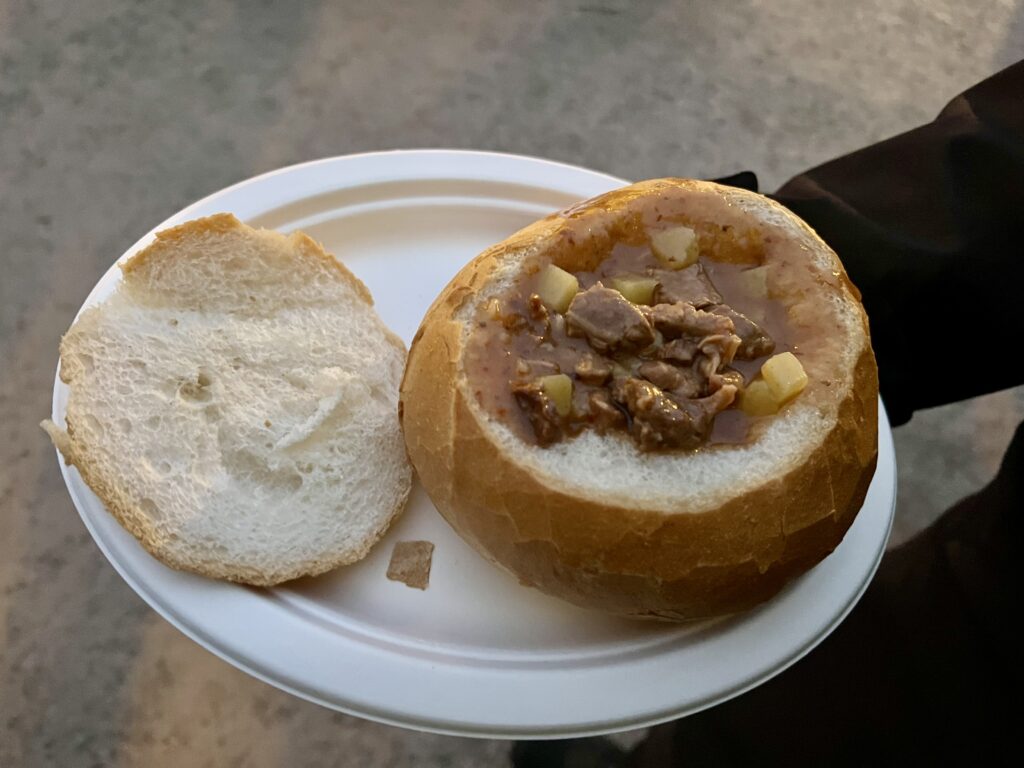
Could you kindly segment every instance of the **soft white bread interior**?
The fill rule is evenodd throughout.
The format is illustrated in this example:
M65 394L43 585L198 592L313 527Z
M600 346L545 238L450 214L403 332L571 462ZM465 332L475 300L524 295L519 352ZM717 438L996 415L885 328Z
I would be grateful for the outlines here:
M877 447L877 377L864 310L835 253L792 213L760 195L699 181L667 179L639 183L591 200L531 225L480 255L453 279L429 310L413 344L402 387L402 418L409 454L429 495L454 528L481 552L528 584L581 605L629 615L686 621L729 613L760 603L837 547L860 507L874 469ZM692 202L695 210L716 211L716 225L750 226L791 246L772 268L773 293L787 305L789 323L804 330L800 357L811 381L806 390L780 413L763 424L750 444L679 453L642 453L622 435L587 432L545 448L525 442L481 407L465 372L462 357L479 303L507 289L528 262L541 256L572 272L578 259L609 249L617 228L629 227L652 200Z
M48 421L43 424L69 464L73 464L119 522L154 555L172 567L255 585L270 585L360 560L402 509L410 492L411 474L397 419L398 387L405 359L404 344L379 320L366 287L308 236L253 229L225 213L159 232L155 242L122 265L123 278L114 294L101 304L84 311L61 342L61 378L70 388L65 430Z

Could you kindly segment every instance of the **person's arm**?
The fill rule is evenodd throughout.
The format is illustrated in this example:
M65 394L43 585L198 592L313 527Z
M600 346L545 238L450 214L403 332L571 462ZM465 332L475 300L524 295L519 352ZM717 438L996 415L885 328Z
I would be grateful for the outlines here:
M907 422L914 410L959 400L1024 383L1024 61L997 74L956 97L932 123L795 175L772 196L806 220L839 254L853 282L860 288L871 323L873 344L878 358L882 396L893 424ZM750 187L753 176L742 174L725 182Z

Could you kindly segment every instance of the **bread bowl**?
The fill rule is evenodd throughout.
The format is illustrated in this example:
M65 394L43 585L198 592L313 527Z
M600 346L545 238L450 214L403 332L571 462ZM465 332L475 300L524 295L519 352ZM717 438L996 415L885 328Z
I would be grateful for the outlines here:
M864 309L838 258L810 228L782 206L754 193L695 180L659 179L612 191L536 222L479 255L456 275L430 307L411 346L400 393L400 416L408 454L429 496L454 529L482 555L516 576L522 583L578 605L628 616L686 621L731 614L762 603L837 547L861 506L873 473L877 452L877 373ZM670 330L654 313L687 304L690 318L733 317L719 347ZM655 384L657 363L668 362L698 384L688 393ZM641 410L653 398L673 409L671 422L687 428L658 432ZM745 309L772 338L762 347L738 336ZM607 315L625 323L616 337L606 337L589 321L613 304ZM707 273L673 296L671 272ZM602 399L621 414L600 427L594 403ZM578 363L582 354L613 370L604 380ZM778 356L786 370L778 383L763 364ZM689 364L678 363L665 349L688 346ZM576 293L557 272L576 278ZM526 359L525 345L546 360ZM766 409L757 407L765 393L773 397ZM631 398L627 381L645 396ZM795 357L802 380L788 367ZM746 347L747 362L732 359Z

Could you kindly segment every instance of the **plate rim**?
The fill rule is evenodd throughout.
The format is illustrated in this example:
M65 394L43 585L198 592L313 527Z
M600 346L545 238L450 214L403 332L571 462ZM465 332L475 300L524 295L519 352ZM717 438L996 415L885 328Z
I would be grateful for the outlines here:
M654 725L699 712L740 695L771 679L795 664L826 638L852 611L870 584L881 560L893 525L896 496L896 468L892 432L883 405L879 399L879 470L884 453L888 460L885 471L891 474L891 494L885 530L871 564L852 597L818 634L808 638L783 661L764 674L759 673L695 706L678 706L631 717L558 725L547 728L506 726L502 729L470 723L426 719L332 700L295 686L288 680L268 674L249 659L232 654L226 644L202 628L194 627L150 585L137 578L126 563L122 563L92 520L77 492L71 471L56 451L61 473L75 508L97 546L121 577L151 608L192 641L243 672L300 698L345 713L394 726L454 736L507 739L525 738L544 739L597 735ZM500 163L525 164L578 174L620 186L628 182L598 171L542 158L488 151L435 149L397 149L320 158L264 172L211 193L183 208L150 230L124 252L98 280L75 315L75 319L99 298L100 287L123 260L151 241L155 233L189 218L196 211L240 189L275 178L317 167L324 168L349 162L371 162L394 157L442 160L457 156L463 159L483 158ZM52 414L55 421L63 417L59 401L62 385L58 358L52 402ZM470 181L483 179L466 175L446 177ZM314 194L304 194L291 200L306 199ZM275 206L266 204L263 211L273 211Z

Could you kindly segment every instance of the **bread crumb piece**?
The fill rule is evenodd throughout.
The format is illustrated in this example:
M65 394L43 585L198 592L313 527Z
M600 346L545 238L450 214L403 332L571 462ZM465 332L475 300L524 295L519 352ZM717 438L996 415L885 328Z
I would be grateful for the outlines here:
M428 541L402 541L395 544L386 575L388 579L402 582L410 587L425 590L429 584L429 580L434 544Z

